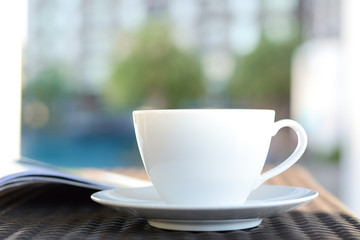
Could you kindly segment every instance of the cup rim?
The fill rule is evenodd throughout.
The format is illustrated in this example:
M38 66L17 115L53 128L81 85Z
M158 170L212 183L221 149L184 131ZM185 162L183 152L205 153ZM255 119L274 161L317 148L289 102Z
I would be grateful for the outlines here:
M224 109L218 108L220 109L212 108L200 108L198 109L143 109L135 110L134 109L133 114L142 113L157 113L155 112L164 113L169 113L188 112L207 112L205 111L212 112L220 111L223 112L275 112L275 110L271 109L239 109L233 108L235 109L225 108Z

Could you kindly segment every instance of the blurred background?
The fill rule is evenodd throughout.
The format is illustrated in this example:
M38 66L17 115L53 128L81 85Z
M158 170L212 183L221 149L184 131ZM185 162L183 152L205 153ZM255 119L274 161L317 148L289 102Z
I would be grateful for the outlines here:
M27 8L27 28L23 62L22 155L58 165L73 167L122 167L142 165L137 149L132 123L131 113L134 109L151 108L269 108L277 110L277 119L290 117L290 104L291 60L294 50L316 31L308 20L313 4L295 1L267 1L207 0L203 1L187 0L117 0L95 1L83 0L67 1L29 0ZM285 132L280 138L278 147L288 143ZM330 31L336 35L338 26L335 21ZM270 160L276 161L278 151L274 150Z
M64 167L96 167L103 168L126 167L141 167L142 163L137 148L132 122L132 111L136 109L167 108L268 108L276 110L276 119L293 118L302 124L308 133L309 143L307 151L299 163L306 166L318 181L333 193L346 201L351 194L342 185L354 184L358 179L350 172L358 170L359 154L353 151L359 142L358 111L356 107L359 73L356 66L357 54L350 54L358 49L355 39L360 39L356 32L355 0L344 4L338 0L255 0L249 1L227 0L73 0L28 0L25 5L26 23L22 62L22 88L21 155ZM276 164L286 158L295 148L296 139L291 131L283 130L273 139L267 163Z

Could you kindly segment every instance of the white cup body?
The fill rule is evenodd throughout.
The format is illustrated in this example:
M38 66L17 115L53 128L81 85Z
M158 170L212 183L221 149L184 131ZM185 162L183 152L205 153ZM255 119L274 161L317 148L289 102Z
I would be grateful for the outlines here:
M244 203L261 173L269 148L273 130L275 111L271 110L155 110L133 111L135 129L138 145L143 162L149 176L154 186L163 200L170 204L203 205L236 205Z

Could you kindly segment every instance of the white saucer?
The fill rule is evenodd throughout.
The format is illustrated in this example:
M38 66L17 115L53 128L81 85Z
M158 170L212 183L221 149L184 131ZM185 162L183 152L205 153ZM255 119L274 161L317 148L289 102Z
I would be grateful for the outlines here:
M173 205L168 204L161 200L158 194L153 186L141 188L121 188L101 191L94 193L91 197L94 201L117 210L130 212L138 216L146 218L151 226L166 229L175 230L198 231L226 231L230 230L251 228L259 225L264 217L272 216L292 210L307 203L319 195L316 191L304 188L285 186L263 185L251 193L245 204L240 205L207 207L201 206Z

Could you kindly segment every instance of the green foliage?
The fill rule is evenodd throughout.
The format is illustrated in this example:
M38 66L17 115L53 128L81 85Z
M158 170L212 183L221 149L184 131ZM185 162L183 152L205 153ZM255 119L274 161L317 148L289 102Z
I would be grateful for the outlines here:
M125 108L133 108L148 104L148 100L152 97L157 97L165 101L164 106L170 108L175 108L181 106L186 101L195 100L203 96L205 89L202 79L201 65L198 59L194 56L178 49L171 42L168 29L160 24L150 24L141 31L138 35L137 41L131 53L127 58L117 61L104 90L104 99L110 106L118 109Z
M270 41L263 36L257 48L250 54L238 60L236 70L233 77L230 81L228 89L229 96L232 101L249 101L266 102L279 103L288 102L290 97L290 88L291 60L293 51L300 41L295 40L284 43L276 43Z
M69 80L67 76L59 65L52 65L45 68L36 75L33 79L29 79L23 90L24 109L23 114L24 127L30 126L32 128L41 129L46 131L51 130L56 130L61 120L61 111L59 108L59 103L61 103L71 95L67 85Z
M309 151L312 157L312 159L316 160L317 162L328 163L338 163L340 160L342 156L342 149L340 144L337 144L337 145L330 147L326 149L309 149Z
M39 73L35 78L30 80L28 84L26 84L22 94L25 99L31 99L41 101L46 103L50 103L54 100L59 98L67 93L66 83L67 79L66 75L57 67L48 67Z

